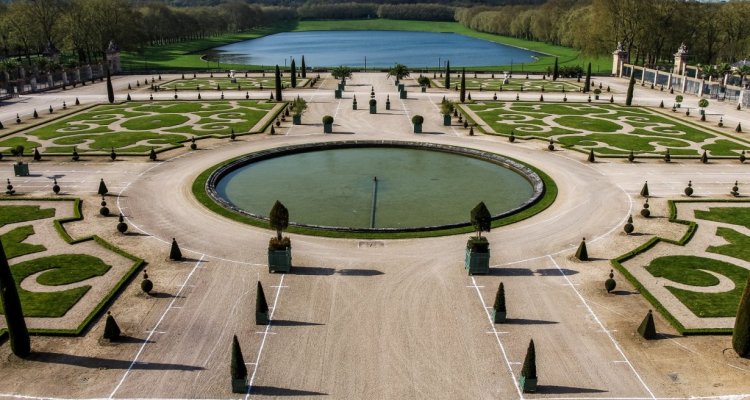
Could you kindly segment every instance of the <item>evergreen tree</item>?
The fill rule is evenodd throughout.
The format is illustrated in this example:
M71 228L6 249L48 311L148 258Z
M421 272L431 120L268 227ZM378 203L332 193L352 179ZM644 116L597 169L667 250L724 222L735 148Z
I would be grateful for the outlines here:
M234 335L232 344L231 353L231 365L230 370L232 379L243 379L247 377L247 370L239 343L236 335Z
M737 354L742 357L750 357L750 277L748 277L748 281L741 297L738 307L732 338L732 345Z
M291 71L291 86L292 88L296 88L297 84L297 79L296 77L297 73L296 64L294 59L292 59L290 67Z
M107 187L102 178L100 181L100 184L98 190L98 195L105 196L108 192L108 191Z
M552 80L555 81L558 79L559 75L559 70L558 59L556 56L553 69L553 73Z
M638 333L645 339L650 340L656 338L657 334L656 335L655 325L652 312L653 311L649 310L647 315L642 322L638 329Z
M537 379L537 375L535 353L535 348L534 343L532 338L529 344L522 368L521 375L523 377L527 380L533 380ZM523 388L525 393L527 388Z
M113 316L112 316L110 311L107 314L103 336L103 338L112 341L119 339L121 334L121 331Z
M633 97L634 93L635 82L635 78L634 74L631 74L631 75L627 91L625 105L627 106L631 106L632 104Z
M506 312L505 294L503 282L500 282L496 295L495 301L493 307L496 312Z
M302 55L301 62L301 76L302 78L306 78L306 65L304 55Z
M583 261L587 261L589 260L585 238L583 238L576 252L575 256L578 260Z
M591 80L591 63L589 62L586 76L584 86L584 88L583 92L587 94L590 90Z
M491 228L491 220L492 222L491 214L484 203L485 202L481 202L471 210L470 217L471 222L475 229L477 233L477 237L481 237L481 231L490 232Z
M114 102L115 98L114 97L114 92L111 80L111 77L110 72L108 66L106 69L106 76L107 80L106 85L108 100L110 104Z
M450 64L449 60L447 61L446 62L445 81L445 87L446 89L450 89L451 82L450 81Z
M0 243L0 301L3 306L11 348L12 352L17 356L23 358L27 357L31 351L29 333L24 318L22 308L15 281L11 273L5 252L1 242Z
M269 310L265 295L260 281L257 282L256 299L256 325L266 325L269 323L268 312Z
M180 261L183 257L180 249L177 243L175 238L174 237L171 245L170 256L169 255L170 260Z
M269 215L270 226L277 231L277 240L281 242L282 236L282 231L288 227L289 221L289 215L288 210L283 204L278 201L276 201Z
M648 198L649 196L649 190L647 181L646 181L643 186L641 192L640 190L640 195L643 197Z
M278 64L277 66L276 64L275 71L275 94L276 92L275 100L278 101L282 101L282 90L281 75Z
M460 103L464 103L466 99L466 93L465 72L465 68L463 68L462 71L461 79L460 92Z

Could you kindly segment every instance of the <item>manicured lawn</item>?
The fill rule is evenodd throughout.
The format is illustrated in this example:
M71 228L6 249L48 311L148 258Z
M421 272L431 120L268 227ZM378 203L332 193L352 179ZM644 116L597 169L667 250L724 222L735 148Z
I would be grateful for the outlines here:
M10 224L54 217L55 213L55 209L43 209L39 206L4 205L0 207L0 227Z
M717 230L716 235L725 239L729 244L718 246L711 246L706 250L709 252L725 255L750 262L750 237L747 236L729 228L719 227Z
M47 286L65 285L83 281L90 278L103 275L111 268L97 257L81 254L64 254L35 259L17 264L11 266L11 271L16 282L24 313L28 317L47 317L54 318L61 317L83 297L91 287L86 285L62 291L48 292L30 292L23 289L20 285L23 280L32 275L42 271L46 271L37 277L37 283Z
M695 217L701 219L743 226L750 229L750 208L746 207L710 207L709 211L699 210L695 210Z
M35 233L32 225L22 226L12 230L0 236L5 253L7 258L10 259L28 254L37 253L47 249L42 245L23 243L27 238Z
M271 89L275 88L275 80L273 74L267 74L270 76L264 77L259 77L237 78L233 83L231 78L211 78L203 77L187 79L181 79L175 80L159 85L162 90L194 90L213 90L217 91L228 90L254 90ZM291 80L287 75L282 78L282 87L287 88L291 87ZM307 79L298 78L297 83L297 87L302 87L306 85L309 80Z
M591 148L598 155L626 155L633 151L637 155L663 155L669 147L670 154L698 157L704 149L713 157L737 157L742 150L750 149L749 144L741 141L722 138L719 134L644 108L624 106L606 103L552 103L530 102L490 102L460 105L472 111L497 134L509 135L512 131L517 138L529 138L552 139L566 147L572 147L588 152Z
M515 72L521 68L525 71L545 71L553 65L555 56L559 57L560 66L580 66L585 69L588 62L592 62L592 71L604 73L611 71L611 56L595 57L584 56L576 49L474 31L455 22L441 22L374 19L368 20L346 20L302 21L263 28L244 33L228 34L200 40L147 48L143 54L131 53L124 53L122 57L124 69L152 70L157 69L183 69L187 70L200 69L246 70L262 68L258 66L208 63L201 58L204 50L235 42L252 39L275 33L289 31L341 30L392 30L438 32L451 32L499 43L518 47L550 55L546 57L540 57L537 61L520 66L515 64L513 68ZM504 66L472 67L471 70L511 70L510 64Z
M646 269L655 277L664 278L682 284L700 287L708 287L720 283L717 278L701 270L708 270L725 276L733 281L735 288L729 291L718 293L704 293L667 286L668 290L673 294L698 317L735 317L741 294L744 289L750 271L738 266L721 261L702 257L681 255L682 256L667 256L654 259Z
M4 147L8 147L19 138L27 138L40 141L49 140L52 144L40 150L51 153L72 153L74 146L79 153L94 152L108 152L111 148L123 153L142 154L154 149L176 146L195 137L213 136L218 137L228 136L233 130L236 134L257 133L264 127L253 129L268 113L273 111L280 103L251 100L223 101L174 101L152 102L128 102L120 104L97 106L33 129L17 133L0 141L0 151Z

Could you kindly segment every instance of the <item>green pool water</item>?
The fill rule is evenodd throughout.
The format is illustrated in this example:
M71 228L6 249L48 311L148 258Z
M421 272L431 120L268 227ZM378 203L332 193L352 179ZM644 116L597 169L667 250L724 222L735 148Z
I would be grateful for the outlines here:
M519 173L495 163L462 155L430 150L388 147L327 149L281 156L252 163L238 168L220 179L216 186L216 193L238 208L259 216L266 216L277 199L289 209L291 223L336 227L366 228L402 228L427 227L468 222L470 209L483 200L494 216L521 206L533 196L534 189L531 183Z

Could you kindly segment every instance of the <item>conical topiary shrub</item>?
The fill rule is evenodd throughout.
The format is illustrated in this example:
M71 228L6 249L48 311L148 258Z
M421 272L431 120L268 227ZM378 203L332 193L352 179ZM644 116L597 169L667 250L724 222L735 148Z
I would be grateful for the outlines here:
M33 160L36 161L41 161L42 157L40 152L39 152L38 148L35 147L34 149Z
M735 130L737 133L741 133L742 131L741 123L738 123L738 124Z
M496 295L495 300L493 307L493 323L502 323L506 321L506 310L505 297L504 284L500 281Z
M112 161L115 161L117 157L117 155L113 148L111 148L111 150L110 157Z
M628 156L628 161L630 162L634 162L635 160L635 156L633 151L631 150Z
M524 393L532 393L536 392L537 384L537 374L534 343L532 338L529 344L519 380L519 386Z
M175 238L173 238L170 251L170 257L169 255L170 260L177 261L181 261L183 257L181 251Z
M629 216L628 220L623 229L624 229L624 232L629 235L630 234L634 231L633 221L632 216Z
M115 341L119 339L121 334L121 330L116 322L114 318L109 311L107 314L103 336L104 339L111 341Z
M749 277L739 303L733 332L732 341L733 348L740 357L750 357L750 277Z
M23 358L27 357L31 351L29 334L22 311L22 306L15 281L12 275L2 243L0 241L0 301L4 306L4 312L11 349L16 356Z
M702 155L700 161L704 164L708 163L709 158L708 160L707 152L705 149Z
M648 313L642 322L637 331L644 339L651 340L657 337L653 316L651 310L649 310Z
M593 150L594 149L590 149L590 152L588 156L588 162L593 163L595 162L595 156Z
M140 285L141 288L143 292L149 294L152 289L153 291L153 283L150 279L145 269L143 272L143 279Z
M739 157L739 161L742 163L744 163L746 161L746 157L745 150L742 150L742 151Z
M108 192L108 190L103 178L100 180L100 184L98 190L98 195L103 196L105 196Z
M256 325L269 325L269 310L262 286L260 281L257 282L256 301Z
M614 290L616 286L616 281L612 278L614 277L613 270L610 270L609 278L605 282L605 289L606 289L608 293L610 293Z
M588 261L589 259L585 238L583 238L577 250L575 255L576 259L580 260L581 261Z
M231 357L230 372L232 380L232 389L233 393L246 393L247 389L247 377L248 373L237 337L234 334L233 338L231 352Z
M641 192L640 190L640 195L643 197L649 197L649 190L647 181L646 181L643 186Z
M156 161L157 159L157 154L154 149L153 147L150 151L149 155L149 159L153 161Z
M669 149L667 149L665 154L664 157L664 161L668 163L669 162L671 162L671 157Z
M692 181L689 181L688 185L684 190L685 195L689 197L693 194L694 191L692 187Z

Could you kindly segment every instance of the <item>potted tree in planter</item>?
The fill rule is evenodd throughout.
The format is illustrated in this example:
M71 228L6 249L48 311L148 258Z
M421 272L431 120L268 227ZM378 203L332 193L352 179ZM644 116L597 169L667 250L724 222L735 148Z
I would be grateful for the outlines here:
M372 98L369 101L369 113L372 114L376 114L377 112L377 103L376 99Z
M293 100L290 106L293 117L293 125L301 125L301 119L302 115L306 110L308 106L306 101L299 96Z
M345 66L341 66L331 69L331 76L336 79L345 82L345 78L351 78L352 74L352 68ZM335 92L335 98L340 99L342 96L343 87L340 83Z
M523 365L521 375L519 378L519 386L524 393L532 393L536 392L537 386L537 376L535 356L535 348L533 338L529 344Z
M599 96L601 93L601 89L598 89L598 88L594 90L595 98L595 100L599 100Z
M490 256L489 243L487 238L481 236L482 231L489 232L491 228L491 214L484 203L480 202L477 206L472 209L470 214L471 218L471 222L477 232L476 236L470 237L466 246L465 267L470 275L477 273L489 273L489 260Z
M334 121L333 117L329 115L327 115L322 118L322 121L324 129L324 133L332 133L332 125Z
M705 120L705 110L709 105L709 101L706 99L700 99L698 103L698 104L700 108L700 115L703 116L702 120Z
M17 157L17 162L13 165L14 171L15 176L29 176L29 168L28 163L24 163L23 160L24 146L19 145L14 148L10 150L12 154Z
M399 83L402 79L409 76L410 72L407 66L402 64L397 63L388 71L387 77L395 77L398 88L400 92L404 91L404 85Z
M276 230L277 235L270 239L268 250L268 262L269 272L289 272L291 269L291 245L289 237L282 237L282 231L288 227L289 221L289 214L287 208L277 200L270 212L269 220L271 228Z
M676 108L681 108L681 104L683 101L683 96L681 95L677 95L675 98L675 104Z
M454 110L454 103L450 100L445 100L441 103L440 110L443 117L443 126L451 126L451 115Z
M430 80L428 77L424 76L420 76L417 80L418 84L421 86L421 90L422 92L426 92L426 90L429 86L430 88Z
M414 133L422 133L422 125L424 121L424 118L420 115L413 115L412 120Z

